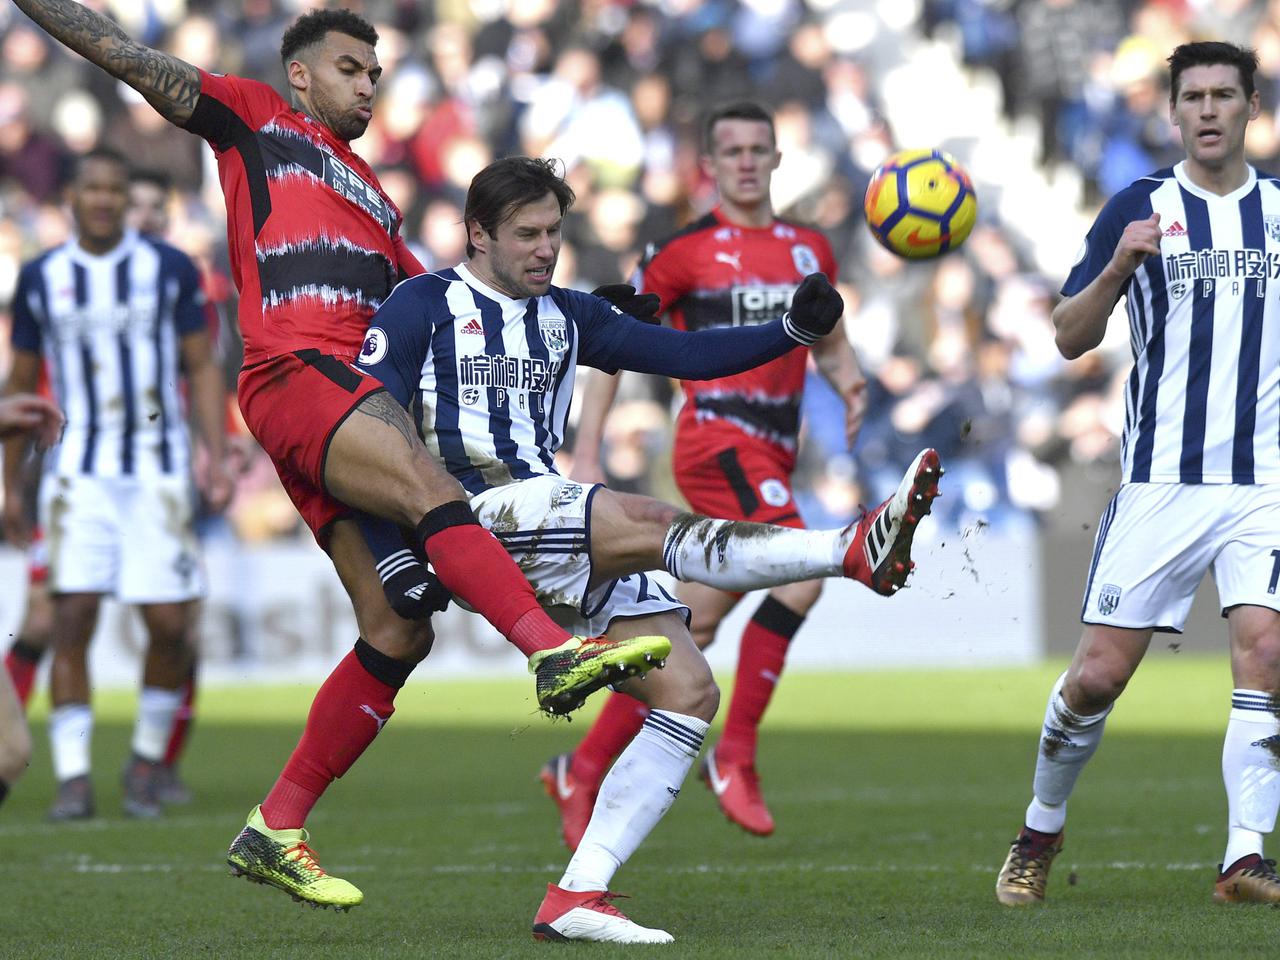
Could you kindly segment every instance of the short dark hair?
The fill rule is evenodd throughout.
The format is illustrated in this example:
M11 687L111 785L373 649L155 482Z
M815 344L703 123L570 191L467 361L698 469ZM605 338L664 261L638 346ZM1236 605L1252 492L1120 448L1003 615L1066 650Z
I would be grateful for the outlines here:
M1246 98L1251 98L1255 91L1254 75L1259 66L1258 56L1253 49L1226 42L1216 41L1198 41L1179 45L1168 58L1170 70L1170 97L1172 102L1177 99L1181 74L1188 68L1196 66L1221 65L1236 66Z
M108 147L99 146L88 151L75 160L72 171L72 181L78 180L86 163L97 161L113 163L121 167L128 176L130 169L129 164L124 155L118 151Z
M742 120L767 123L771 137L776 144L776 134L772 113L757 101L739 101L716 108L706 116L703 129L704 152L710 154L714 147L714 127L723 120Z
M478 223L487 234L494 237L499 226L514 216L519 208L542 199L548 192L555 195L562 216L577 199L573 190L556 168L556 160L516 156L493 161L472 179L465 201L464 220L468 234L466 253L469 258L476 252L469 235L471 222Z
M130 184L146 184L155 187L163 193L168 193L172 187L172 179L168 174L154 169L134 169L129 176Z
M299 51L322 41L328 32L339 32L376 47L378 35L372 24L350 10L342 9L316 9L298 18L283 34L280 54L286 67Z

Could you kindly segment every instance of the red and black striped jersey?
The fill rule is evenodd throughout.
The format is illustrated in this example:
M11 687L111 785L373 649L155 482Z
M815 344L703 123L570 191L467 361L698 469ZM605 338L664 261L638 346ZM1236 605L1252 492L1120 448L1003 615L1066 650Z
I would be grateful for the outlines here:
M259 82L201 71L201 96L185 128L207 140L215 150L228 216L228 238L234 279L240 292L239 317L247 365L308 347L351 360L359 354L370 317L401 277L424 272L399 235L402 215L382 189L372 169L326 126L295 110L271 87Z
M672 326L685 330L764 323L782 317L801 278L818 271L836 282L836 266L829 244L821 232L777 219L767 227L743 227L727 221L719 207L664 242L650 245L641 264L639 288L658 295ZM685 400L676 425L682 431L681 448L701 459L742 443L744 434L779 448L786 457L795 459L807 350L797 349L769 363L737 375L710 381L682 381Z

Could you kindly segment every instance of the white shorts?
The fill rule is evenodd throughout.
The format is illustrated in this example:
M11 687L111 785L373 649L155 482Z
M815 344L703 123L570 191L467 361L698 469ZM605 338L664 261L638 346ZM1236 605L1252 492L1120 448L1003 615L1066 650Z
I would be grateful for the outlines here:
M680 611L687 625L691 612L651 577L642 573L615 579L588 591L591 575L590 510L598 485L583 485L558 476L544 475L492 488L472 498L470 506L478 519L505 547L532 586L540 604L572 633L590 636L603 634L613 619L648 616L670 611Z
M185 475L141 478L132 476L108 477L52 474L45 477L40 488L40 516L47 544L50 590L55 593L98 593L114 595L120 602L135 604L180 602L200 597L205 593L205 578L193 525L193 497L189 478Z
M1197 588L1207 570L1213 572L1223 612L1237 605L1256 605L1280 611L1280 484L1260 485L1141 483L1122 485L1104 513L1098 528L1081 617L1085 623L1181 633Z

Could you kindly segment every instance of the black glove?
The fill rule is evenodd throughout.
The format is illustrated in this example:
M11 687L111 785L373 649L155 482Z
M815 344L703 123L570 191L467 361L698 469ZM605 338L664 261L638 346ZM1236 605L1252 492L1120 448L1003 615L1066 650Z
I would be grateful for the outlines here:
M812 273L803 279L792 298L790 311L784 315L783 322L787 334L803 345L810 346L833 330L836 323L842 315L844 307L843 298L821 273Z
M406 620L428 619L433 612L445 610L452 598L451 594L425 564L415 560L405 565L383 581L384 592L393 611Z
M649 293L640 294L630 284L607 284L599 287L592 291L592 295L605 299L623 312L643 322L654 324L660 323L657 316L661 303L659 295Z

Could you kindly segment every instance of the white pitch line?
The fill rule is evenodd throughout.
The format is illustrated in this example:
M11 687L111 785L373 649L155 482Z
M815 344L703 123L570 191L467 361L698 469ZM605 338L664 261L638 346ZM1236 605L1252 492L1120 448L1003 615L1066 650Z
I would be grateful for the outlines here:
M699 863L682 866L636 865L627 869L631 873L740 876L791 873L845 874L916 874L995 873L991 863L975 863L964 867L935 864L867 863L817 864L810 862L777 862L764 864ZM96 861L85 856L70 862L65 858L16 864L0 864L0 873L30 873L34 870L57 873L108 875L184 872L228 873L228 866L213 861L193 865L190 861L121 863ZM561 865L550 863L536 864L461 863L398 867L394 858L384 865L360 864L339 864L332 867L335 874L361 874L408 875L425 873L435 875L552 875L561 871ZM1139 871L1195 872L1217 869L1214 862L1175 862L1111 861L1070 864L1069 870L1094 872Z

